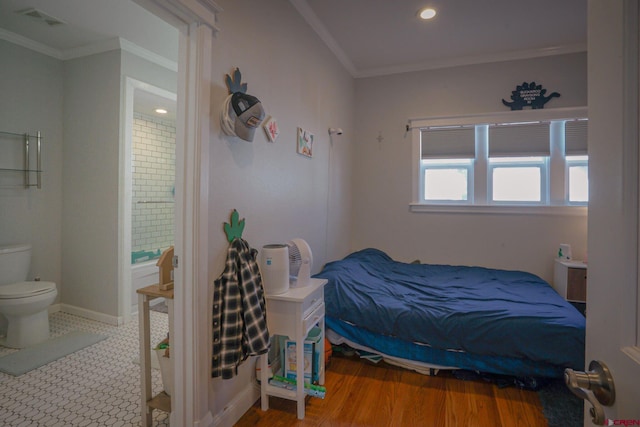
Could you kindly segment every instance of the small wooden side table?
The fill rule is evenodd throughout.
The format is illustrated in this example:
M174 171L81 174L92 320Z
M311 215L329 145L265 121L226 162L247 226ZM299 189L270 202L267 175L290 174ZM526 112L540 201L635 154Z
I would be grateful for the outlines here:
M157 409L170 413L171 411L171 398L164 391L152 397L151 368L150 318L150 307L149 302L154 299L160 297L165 298L168 308L169 332L169 336L173 337L173 306L174 290L161 290L157 283L137 290L138 298L139 331L140 341L140 366L141 372L140 379L141 401L141 409L142 425L150 427L152 422L152 410Z

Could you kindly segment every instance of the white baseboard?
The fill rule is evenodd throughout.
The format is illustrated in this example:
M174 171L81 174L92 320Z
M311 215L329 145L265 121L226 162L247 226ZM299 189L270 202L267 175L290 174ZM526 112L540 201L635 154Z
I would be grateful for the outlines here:
M260 397L260 388L252 382L245 387L242 392L238 393L235 397L229 404L225 406L224 410L214 416L212 420L213 424L201 424L216 427L231 427L236 424L239 420L254 404Z
M213 417L210 411L208 411L205 417L194 423L194 427L206 427L213 426L214 422Z
M51 314L61 311L60 305L58 302L57 304L53 304L48 307L48 313Z
M119 316L113 316L98 312L66 304L56 304L60 307L55 311L63 311L63 312L75 315L93 320L112 325L119 326L124 324L124 319Z

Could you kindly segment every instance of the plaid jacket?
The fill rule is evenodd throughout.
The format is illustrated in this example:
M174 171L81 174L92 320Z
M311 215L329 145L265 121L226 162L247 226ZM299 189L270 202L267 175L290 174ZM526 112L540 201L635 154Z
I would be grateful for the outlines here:
M256 260L257 250L251 248L247 242L240 238L236 238L231 243L227 251L227 256L224 273L214 281L213 304L213 332L212 377L221 377L226 380L236 376L238 367L248 356L262 354L268 351L270 342L266 319L266 310L263 286L258 264Z

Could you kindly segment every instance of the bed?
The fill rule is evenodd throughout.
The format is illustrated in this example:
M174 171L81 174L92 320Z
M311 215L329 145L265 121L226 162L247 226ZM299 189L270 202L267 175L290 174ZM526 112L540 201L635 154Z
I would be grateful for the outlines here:
M325 294L327 336L333 344L345 343L357 349L382 356L386 361L422 372L433 373L440 369L461 369L485 373L526 377L562 378L565 367L584 370L585 318L579 311L557 294L549 284L534 274L478 267L405 263L396 261L380 250L369 248L351 254L341 260L329 263L315 277L328 279Z

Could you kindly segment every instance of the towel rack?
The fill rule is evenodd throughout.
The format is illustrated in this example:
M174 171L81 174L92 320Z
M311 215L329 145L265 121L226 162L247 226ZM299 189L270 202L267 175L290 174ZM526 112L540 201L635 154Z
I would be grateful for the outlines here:
M40 131L36 132L36 135L30 135L28 132L23 134L3 131L0 131L1 140L6 141L12 138L21 138L23 145L23 163L22 167L15 165L0 165L0 171L9 172L19 172L23 173L24 179L24 188L28 188L34 186L41 190L42 186L42 167L41 163L42 159L42 154L41 150L42 138ZM30 151L31 139L35 138L36 148L36 169L30 169ZM31 173L36 173L36 183L31 183Z

